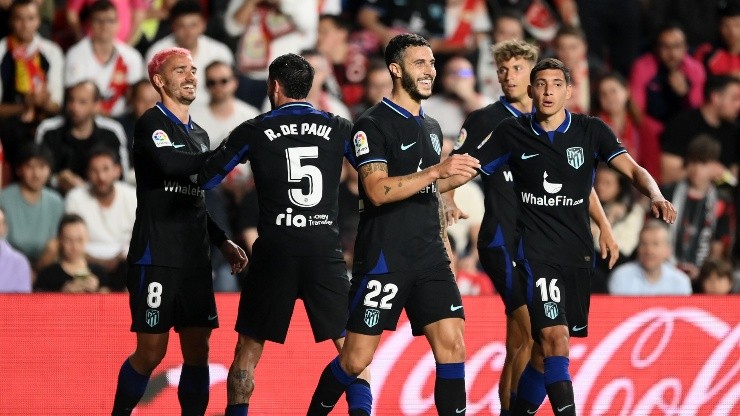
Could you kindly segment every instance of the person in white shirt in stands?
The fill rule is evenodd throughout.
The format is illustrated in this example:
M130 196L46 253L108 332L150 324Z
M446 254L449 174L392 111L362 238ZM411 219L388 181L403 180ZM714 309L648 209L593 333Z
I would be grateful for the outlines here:
M668 262L672 256L672 247L670 240L668 228L661 222L657 220L651 220L646 223L641 232L637 249L637 260L625 264L615 269L609 281L609 293L613 295L641 295L645 296L658 295L688 295L692 293L691 281L687 275Z
M235 97L235 93L238 86L238 81L231 65L221 61L214 61L205 67L205 85L210 94L210 103L206 106L196 106L191 109L191 118L208 133L210 140L210 150L216 149L231 131L238 125L261 114L256 108Z
M90 30L89 35L71 47L66 56L65 65L65 86L69 87L86 80L93 80L100 90L102 98L100 108L102 115L116 117L123 115L127 107L126 94L129 87L144 77L142 56L132 47L116 38L119 23L117 10L114 4L109 0L100 0L89 6L89 14Z
M194 65L197 70L196 75L197 80L196 91L196 99L191 106L191 111L196 106L204 106L208 104L208 92L205 87L204 69L212 62L221 61L231 65L235 61L232 51L223 43L204 35L206 24L201 7L197 1L191 0L179 0L170 11L170 17L172 33L153 44L148 50L145 57L145 62L149 62L158 51L173 47L181 47L187 49L191 52Z
M126 258L134 224L137 201L134 187L118 180L121 174L121 165L115 152L107 146L100 146L90 150L87 171L87 184L73 189L65 196L65 212L80 215L89 228L89 241L86 248L86 255L89 262L103 267L108 274L111 290L123 290L125 281Z

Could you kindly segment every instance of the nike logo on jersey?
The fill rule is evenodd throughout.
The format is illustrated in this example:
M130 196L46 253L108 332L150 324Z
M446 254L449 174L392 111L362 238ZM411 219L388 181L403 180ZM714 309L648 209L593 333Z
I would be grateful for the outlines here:
M524 153L521 155L521 159L524 160L526 160L535 157L540 155L538 154L534 154L528 155Z
M464 409L457 409L455 410L456 414L460 414L464 412L465 412L466 408L462 408Z
M558 408L557 411L560 412L561 412L566 409L570 407L574 406L573 402L572 404L567 405L561 408Z
M536 414L537 410L533 411L527 410L527 414Z
M579 327L574 325L572 328L573 333L574 332L577 332L582 330L586 328L588 326L586 325Z
M416 144L416 142L413 142L407 145L402 143L401 146L401 150L403 151L407 150L412 147L412 146Z
M335 406L333 405L326 405L322 402L320 402L320 405L324 408L332 408Z
M185 144L173 144L173 147L176 149L180 148L185 147Z
M463 305L456 306L452 305L450 307L450 311L454 311L453 312L458 310L464 307L463 306Z
M208 320L211 321L215 320L217 318L217 314L212 316L210 315L208 316Z

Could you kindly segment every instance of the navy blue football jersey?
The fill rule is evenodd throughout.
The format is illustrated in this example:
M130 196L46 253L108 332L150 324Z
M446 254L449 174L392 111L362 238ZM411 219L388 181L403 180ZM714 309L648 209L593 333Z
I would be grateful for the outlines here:
M545 132L530 114L504 120L492 133L492 138L483 146L471 154L481 162L481 172L485 175L491 175L507 163L515 178L514 188L521 207L517 222L517 230L520 240L517 256L544 262L592 268L594 251L589 221L589 200L596 168L599 160L609 163L614 157L626 152L610 128L598 118L566 112L566 119L555 131Z
M316 109L310 104L305 102L291 102L237 126L208 160L199 174L198 181L207 189L216 186L233 167L249 159L255 182L259 208L258 232L260 241L275 247L286 247L289 255L328 255L342 258L337 222L338 202L338 190L343 160L346 155L353 162L349 152L352 123L345 119Z
M516 223L518 204L517 198L513 187L514 177L507 165L503 165L495 172L489 175L482 175L481 179L483 184L484 196L485 215L482 221L477 244L479 249L505 246L513 254L511 250L515 247L516 235ZM523 114L515 108L502 96L499 101L477 110L471 112L464 123L452 154L459 154L472 153L485 144L491 137L493 130L505 119Z
M204 190L192 180L208 156L209 140L207 133L192 120L184 124L160 102L154 107L146 111L136 123L133 147L133 162L136 174L136 188L137 200L136 217L129 249L128 260L132 264L177 267L196 267L210 265L210 242L218 246L226 240L225 234L212 220L206 211Z
M374 207L367 197L364 187L360 184L360 219L355 245L354 271L356 275L373 274L422 269L449 262L440 234L439 206L436 184L432 183L414 195L406 199ZM358 168L367 163L379 162L386 163L389 177L403 176L415 173L440 162L442 133L438 122L421 111L419 116L415 116L385 97L380 103L367 110L357 121L353 129L353 145Z

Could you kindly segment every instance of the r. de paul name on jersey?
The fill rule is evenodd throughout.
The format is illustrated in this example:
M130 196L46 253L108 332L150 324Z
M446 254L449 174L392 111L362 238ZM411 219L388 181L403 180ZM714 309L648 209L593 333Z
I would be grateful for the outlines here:
M300 130L298 124L284 124L279 126L280 132L276 132L272 129L265 129L264 132L267 138L271 141L285 135L312 135L324 138L326 140L330 140L329 135L332 129L331 127L325 125L314 123L300 123Z

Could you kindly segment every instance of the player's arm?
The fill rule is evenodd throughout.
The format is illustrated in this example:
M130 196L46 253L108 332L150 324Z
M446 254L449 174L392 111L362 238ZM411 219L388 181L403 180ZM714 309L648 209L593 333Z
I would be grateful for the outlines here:
M372 204L377 206L406 199L438 180L449 178L456 175L469 179L473 177L480 166L476 159L468 155L453 155L438 164L408 175L392 177L388 176L387 164L383 162L370 162L359 166L358 172L367 196Z
M619 248L614 237L611 225L607 218L599 199L593 187L589 197L589 214L600 230L599 243L602 259L610 258L608 266L610 270L619 258Z
M233 130L220 146L212 152L199 171L197 181L202 188L207 190L216 187L228 174L235 166L246 161L249 152L250 144L249 139L254 135L255 129L248 127L246 122Z
M646 170L637 164L631 156L625 152L617 155L608 161L610 166L629 178L635 188L639 190L642 194L650 198L651 202L651 209L656 218L660 218L670 224L674 223L677 215L675 207L667 200L663 196L656 182Z
M141 150L157 169L167 176L185 176L195 174L204 162L208 155L207 153L196 154L175 150L170 138L166 134L162 128L161 122L151 117L144 116L136 123L134 143L136 147L137 143Z

